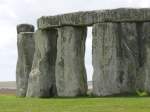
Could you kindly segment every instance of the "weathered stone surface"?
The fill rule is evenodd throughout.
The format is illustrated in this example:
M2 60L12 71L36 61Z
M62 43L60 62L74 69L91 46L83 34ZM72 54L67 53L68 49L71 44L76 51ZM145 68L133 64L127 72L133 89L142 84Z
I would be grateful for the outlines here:
M87 80L84 62L85 48L85 44L87 29L84 27L76 27L66 26L58 29L58 34L57 47L57 51L56 70L56 84L58 96L77 96L86 95L87 89Z
M97 96L105 96L109 95L116 94L120 93L120 88L118 84L117 77L118 73L118 66L119 60L117 57L117 52L118 36L116 32L117 32L118 24L114 23L102 23L100 24L95 24L93 27L93 32L92 30L93 35L92 48L92 62L94 71L93 76L93 94Z
M34 26L29 24L21 24L17 25L17 33L19 34L21 32L34 32Z
M138 61L141 59L140 54L140 38L139 29L137 29L141 26L139 26L135 23L121 23L119 27L118 28L119 36L120 40L119 45L117 49L119 50L119 57L121 61L122 62L118 64L118 69L119 71L118 76L119 82L121 86L120 85L121 94L124 93L135 93L136 88L135 86L136 82L136 78L140 71L140 64L142 64Z
M17 92L17 96L24 97L26 96L26 93L28 84L28 80L29 74L31 70L32 63L34 52L35 47L34 45L34 41L33 32L22 32L17 35L17 40L18 54L18 58L16 70L16 78Z
M38 28L42 29L52 27L58 27L67 25L76 26L90 26L96 23L107 22L141 22L150 21L150 9L148 8L139 9L125 8L119 8L121 9L106 10L88 11L82 12L70 13L61 15L51 16L44 16L38 19Z
M93 81L93 94L97 96L104 96L118 94L131 93L135 92L135 87L136 77L138 73L137 69L139 66L139 43L137 25L134 23L102 23L100 24L95 24L93 28L93 57L93 66L94 70Z
M143 78L141 82L142 82L142 86L144 83L144 90L150 93L150 22L145 22L144 24L143 22L142 31L143 33L142 38L144 42L142 43L144 43L143 46L144 46L142 50L145 52L143 52L144 56L142 57L144 57L143 64L144 69L143 70L145 73L142 78Z
M136 53L137 55L136 54L137 66L137 71L135 81L136 81L135 85L136 91L143 90L144 90L145 75L145 69L144 71L145 67L145 54L144 41L145 41L143 37L145 35L143 35L144 33L142 27L143 29L143 23L141 22L137 23L136 24L137 38L137 44L138 48L137 46L138 50L137 48L138 52ZM135 53L135 49L133 46L132 50L135 55L134 51Z
M94 11L89 11L85 12L81 12L71 13L61 15L51 16L44 16L38 19L38 28L42 29L50 27L57 27L70 25L73 26L81 26L92 25L94 21L97 21L94 19L97 19L95 15L98 14Z
M29 97L48 97L53 96L57 94L56 92L55 75L55 65L57 50L57 30L55 29L48 29L46 30L37 30L35 34L35 53L32 68L31 72L29 76L28 86L27 95Z

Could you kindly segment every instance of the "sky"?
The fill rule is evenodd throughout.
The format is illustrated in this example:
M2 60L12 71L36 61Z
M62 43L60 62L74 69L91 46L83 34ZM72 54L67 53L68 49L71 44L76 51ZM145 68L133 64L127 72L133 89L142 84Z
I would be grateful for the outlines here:
M17 58L17 48L16 43L17 39L16 32L16 26L17 24L26 23L33 24L36 28L36 21L38 17L45 16L59 14L78 11L96 10L105 9L110 9L126 7L139 8L146 8L150 7L150 0L0 0L0 81L15 81L16 77L15 75ZM88 80L92 80L92 74L93 70L92 65L92 57L91 53L92 49L92 36L91 32L92 28L88 28L88 34L86 42L85 64L86 65Z

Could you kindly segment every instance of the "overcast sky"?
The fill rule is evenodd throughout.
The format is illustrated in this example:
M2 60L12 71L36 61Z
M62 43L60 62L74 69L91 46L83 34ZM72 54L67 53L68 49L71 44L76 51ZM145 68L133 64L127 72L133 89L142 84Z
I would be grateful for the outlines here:
M8 81L15 80L15 74L16 66L17 56L16 39L17 41L16 32L16 25L22 23L28 23L32 24L36 26L36 19L44 15L53 15L63 13L78 11L90 10L107 9L117 8L124 7L132 7L136 8L149 7L150 5L150 0L0 0L0 81ZM92 79L92 74L91 53L91 28L90 28L88 33L88 37L86 43L86 58L85 58L88 77L88 81Z

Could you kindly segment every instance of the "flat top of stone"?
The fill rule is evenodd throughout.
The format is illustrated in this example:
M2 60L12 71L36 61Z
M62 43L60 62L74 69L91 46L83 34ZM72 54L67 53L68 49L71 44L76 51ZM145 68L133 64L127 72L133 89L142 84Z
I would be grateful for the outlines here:
M21 32L34 32L34 26L30 24L21 24L17 25L17 33L19 34Z
M72 13L62 14L54 16L42 16L42 17L38 19L37 24L38 24L38 28L42 29L52 27L58 27L67 25L76 26L90 26L96 23L105 22L135 22L150 21L150 8L142 8L138 9L134 8L120 8L116 9L109 9L103 10L85 11L76 12Z

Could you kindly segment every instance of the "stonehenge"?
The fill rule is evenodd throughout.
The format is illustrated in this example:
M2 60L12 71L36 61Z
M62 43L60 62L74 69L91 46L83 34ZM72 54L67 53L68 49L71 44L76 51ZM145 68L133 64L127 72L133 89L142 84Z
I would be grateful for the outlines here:
M95 96L109 96L116 95L133 94L137 91L145 91L150 93L150 9L146 8L139 9L125 8L119 8L121 9L103 10L87 11L77 12L53 16L46 16L40 17L37 21L37 29L34 33L34 29L33 25L25 24L21 24L17 26L17 36L18 54L18 58L16 70L17 92L17 96L26 97L37 97L42 98L58 96L59 97L70 97L83 96L87 95L87 76L84 59L85 53L85 44L87 33L87 27L92 26L92 54L93 76L93 85L92 94Z

